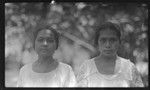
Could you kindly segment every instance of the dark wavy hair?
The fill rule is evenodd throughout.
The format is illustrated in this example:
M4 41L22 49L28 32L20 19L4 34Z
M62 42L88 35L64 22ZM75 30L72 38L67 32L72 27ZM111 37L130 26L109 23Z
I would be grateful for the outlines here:
M96 29L95 36L94 45L97 46L98 45L98 41L100 34L100 32L104 30L109 29L115 32L116 32L118 39L119 37L119 42L121 38L121 29L118 25L111 22L106 22L100 26L97 26Z
M55 29L48 25L39 25L41 26L37 26L39 27L35 29L37 30L33 31L33 48L35 48L35 40L38 34L41 30L46 30L44 29L52 31L53 35L54 33L54 38L56 42L56 46L57 44L56 49L58 48L59 40L59 34Z

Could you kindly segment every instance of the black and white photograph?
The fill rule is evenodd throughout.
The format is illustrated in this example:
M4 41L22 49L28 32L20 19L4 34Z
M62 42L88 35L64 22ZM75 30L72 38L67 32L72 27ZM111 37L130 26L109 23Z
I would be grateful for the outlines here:
M67 87L76 88L80 87L87 88L93 87L104 88L109 88L107 87L115 88L124 87L122 88L139 87L149 87L148 82L149 65L148 48L148 3L135 3L123 2L124 3L115 2L57 2L53 0L50 2L8 2L4 4L5 14L5 55L4 80L5 80L4 84L7 89L7 87L24 88L29 87L40 88L38 87L46 88L50 88L55 87L62 88Z

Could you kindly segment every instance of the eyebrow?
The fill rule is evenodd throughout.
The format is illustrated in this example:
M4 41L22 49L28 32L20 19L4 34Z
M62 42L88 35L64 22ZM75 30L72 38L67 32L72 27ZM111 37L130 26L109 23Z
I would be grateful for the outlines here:
M98 37L101 38L118 38L116 37L107 37L103 36L105 37Z
M54 39L56 37L50 36L46 37L40 36L37 38L47 38Z

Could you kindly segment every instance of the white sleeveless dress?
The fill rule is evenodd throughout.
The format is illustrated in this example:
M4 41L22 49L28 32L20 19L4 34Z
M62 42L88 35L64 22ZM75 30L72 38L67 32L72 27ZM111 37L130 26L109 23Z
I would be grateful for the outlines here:
M79 87L143 87L143 84L141 78L134 65L130 60L125 59L118 56L117 55L115 70L114 74L110 75L107 75L99 73L99 71L98 71L95 63L94 58L93 58L89 60L87 60L81 65L79 73L77 75L77 83Z
M76 83L75 77L72 69L71 66L68 65L61 62L60 61L58 67L54 70L50 72L46 73L37 73L32 70L32 63L30 64L28 64L22 67L20 71L18 82L17 86L20 87L75 87Z

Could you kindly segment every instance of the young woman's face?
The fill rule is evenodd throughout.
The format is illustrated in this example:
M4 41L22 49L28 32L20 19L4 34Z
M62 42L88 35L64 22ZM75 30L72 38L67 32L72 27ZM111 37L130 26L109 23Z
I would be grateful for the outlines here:
M101 55L107 56L111 56L116 55L117 51L119 47L119 38L117 36L116 32L112 30L108 29L100 31L100 33L98 41L98 47Z
M35 40L35 51L36 51L38 55L44 55L48 56L53 54L56 49L56 42L53 32L49 30L44 29L44 30L39 31Z

